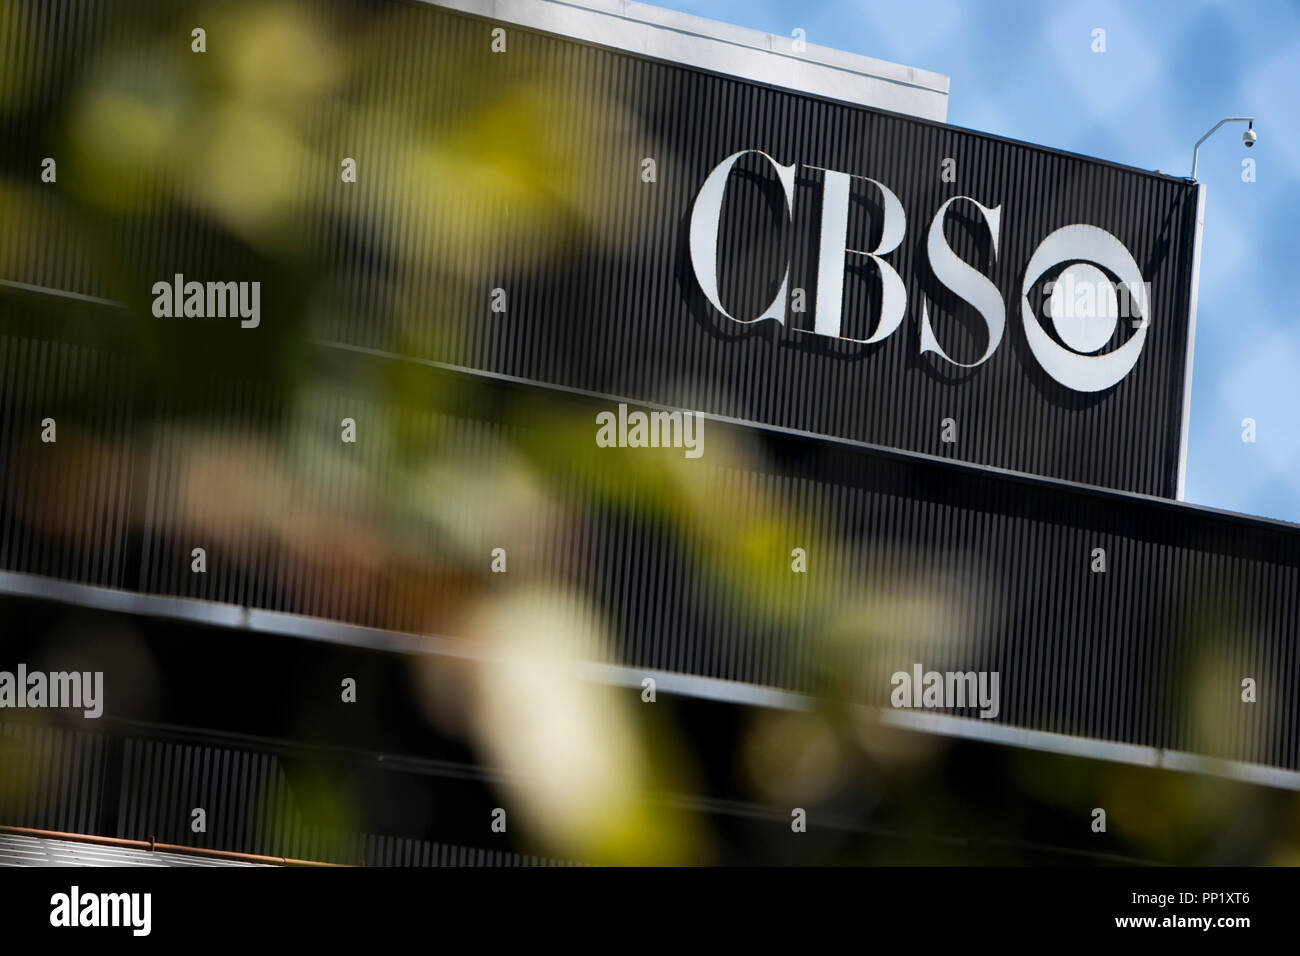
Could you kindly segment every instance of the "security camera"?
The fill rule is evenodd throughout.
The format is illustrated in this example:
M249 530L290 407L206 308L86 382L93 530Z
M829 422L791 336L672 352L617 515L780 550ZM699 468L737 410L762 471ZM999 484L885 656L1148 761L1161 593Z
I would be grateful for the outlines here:
M1251 126L1242 134L1242 141L1245 147L1249 148L1253 146L1257 140L1257 135Z

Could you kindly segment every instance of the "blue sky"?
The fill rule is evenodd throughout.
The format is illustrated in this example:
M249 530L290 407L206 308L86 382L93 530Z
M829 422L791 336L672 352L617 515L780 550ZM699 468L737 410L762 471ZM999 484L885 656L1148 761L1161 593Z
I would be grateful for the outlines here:
M1186 497L1195 503L1300 522L1300 200L1300 0L1161 0L1084 2L991 0L661 0L658 5L784 36L801 27L811 42L942 73L950 76L949 123L1146 168L1189 175L1193 145L1200 135L1225 116L1254 115L1260 140L1248 154L1241 144L1242 125L1227 125L1202 147L1198 177L1208 188L1195 354ZM1256 160L1256 182L1243 183L1241 160ZM1106 30L1106 53L1092 52L1092 30ZM1241 441L1244 418L1256 421L1256 443Z

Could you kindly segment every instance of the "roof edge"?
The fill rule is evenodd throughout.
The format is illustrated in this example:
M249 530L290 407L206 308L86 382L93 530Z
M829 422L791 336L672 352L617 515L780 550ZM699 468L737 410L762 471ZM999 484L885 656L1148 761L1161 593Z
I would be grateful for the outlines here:
M628 0L419 0L425 4L606 47L788 89L941 122L946 122L949 76L810 43L795 50L796 40Z

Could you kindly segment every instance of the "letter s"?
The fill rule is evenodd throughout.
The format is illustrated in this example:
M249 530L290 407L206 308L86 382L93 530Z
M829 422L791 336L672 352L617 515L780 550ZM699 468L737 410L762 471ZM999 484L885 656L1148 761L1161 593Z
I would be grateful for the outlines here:
M949 207L958 200L965 199L978 208L991 232L992 258L996 261L1000 231L1000 206L989 208L970 197L956 196L945 201L933 218L927 237L927 258L937 279L948 289L973 306L983 319L988 329L988 343L982 357L971 363L958 362L947 355L937 341L930 326L928 311L923 298L920 353L934 352L946 361L964 368L973 368L988 360L1001 342L1006 322L1006 306L1000 292L990 279L957 256L948 245L943 233L944 218Z

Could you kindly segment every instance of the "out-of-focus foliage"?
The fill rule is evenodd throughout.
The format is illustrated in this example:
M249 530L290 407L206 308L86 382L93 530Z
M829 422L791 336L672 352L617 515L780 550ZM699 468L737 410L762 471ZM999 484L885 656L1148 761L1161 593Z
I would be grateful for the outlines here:
M378 330L393 347L438 340L449 305L508 246L512 269L534 272L570 266L579 254L623 255L630 238L605 183L579 180L571 155L653 137L600 89L606 120L596 141L574 139L554 78L559 66L518 52L510 70L483 70L480 53L429 64L419 78L387 75L391 51L406 48L418 8L272 2L106 5L89 55L73 59L49 41L56 6L0 0L0 120L23 135L0 150L0 279L36 274L29 282L118 303L81 322L79 335L125 340L140 401L130 435L100 435L88 383L27 382L31 406L55 407L80 456L52 475L38 462L7 460L5 489L38 489L10 507L56 538L75 530L81 475L97 470L147 474L167 449L151 486L174 491L174 534L247 562L268 551L296 570L278 585L287 597L322 593L336 616L387 629L463 636L490 662L462 687L427 684L432 718L465 737L494 768L538 847L558 857L617 863L708 861L723 837L706 831L712 816L675 812L673 798L720 774L785 827L792 805L850 822L829 843L809 842L826 859L909 862L855 843L888 793L906 794L908 829L924 834L933 818L961 819L963 795L944 783L945 740L886 730L861 706L865 682L888 679L892 646L929 646L932 660L953 659L991 625L970 614L966 597L993 568L957 573L960 554L914 554L886 569L860 553L859 570L793 575L789 565L798 496L737 497L733 474L764 465L761 450L715 434L699 463L673 450L624 455L594 448L591 418L523 396L501 412L502 425L489 439L464 433L451 410L468 398L414 364L391 362L379 378L359 384L330 362L321 343L341 321ZM690 739L646 722L637 690L591 680L578 663L610 659L611 609L583 589L582 567L548 559L547 542L585 540L587 522L565 490L588 488L608 517L631 516L657 527L755 626L801 635L801 678L824 698L809 710L757 710L732 767L698 767ZM1221 787L1136 787L1129 772L1110 778L1024 777L1023 793L1047 806L1104 804L1134 854L1176 855L1193 840L1215 857L1209 830L1251 812ZM177 236L198 230L221 277L254 276L275 293L263 305L273 316L256 340L153 319L148 289L169 274ZM359 446L338 442L339 394L368 395ZM827 527L797 540L811 551L853 553L852 529ZM1205 689L1189 709L1213 750L1219 702ZM490 572L490 549L524 530L531 543L511 552L509 574ZM313 816L347 827L348 808L318 787ZM34 174L45 155L58 157L58 190L45 189ZM962 861L962 845L937 841L928 860ZM205 26L209 53L190 52L190 28ZM340 185L342 159L357 160L358 182ZM1295 860L1296 824L1277 860Z

